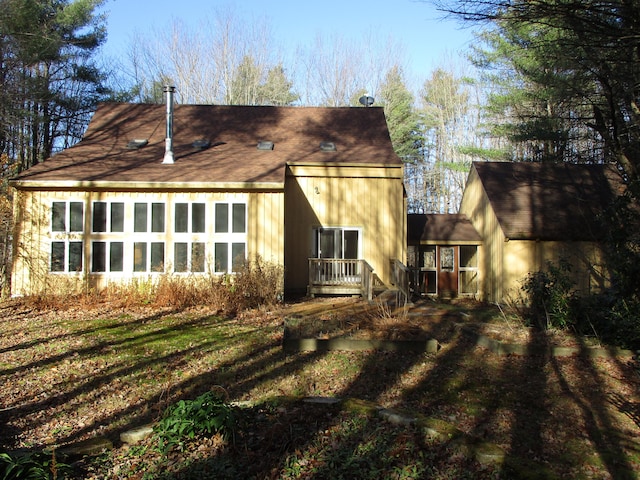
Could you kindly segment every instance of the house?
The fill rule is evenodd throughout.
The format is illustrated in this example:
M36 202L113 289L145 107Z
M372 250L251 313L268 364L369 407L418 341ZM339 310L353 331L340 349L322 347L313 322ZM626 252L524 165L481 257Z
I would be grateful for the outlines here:
M113 282L128 282L136 278L152 278L158 274L195 275L233 273L242 261L259 256L262 260L284 266L284 288L286 293L361 293L370 295L373 284L388 285L391 279L391 259L404 261L406 246L406 217L402 163L393 150L382 108L337 108L188 105L173 105L172 89L167 89L167 105L112 103L99 105L81 142L13 178L15 223L12 295L37 294L60 280L80 288L102 288Z
M469 296L479 296L479 257L482 253L482 239L466 216L462 214L408 214L408 242L407 263L412 272L413 291L425 295L436 295L442 297Z
M546 270L549 263L567 262L577 291L584 294L599 291L608 284L608 275L602 244L606 234L602 219L607 207L624 189L622 178L614 166L604 165L491 162L474 162L471 167L458 214L408 214L408 266L413 275L413 291L421 294L444 297L467 296L493 302L516 301L524 280L529 273Z
M527 273L546 270L548 262L558 264L561 260L569 263L577 291L584 294L598 291L607 285L608 276L602 246L606 233L602 220L606 209L624 188L622 179L615 166L605 165L492 162L477 162L472 165L458 213L466 216L483 241L478 265L479 297L492 302L502 302L518 292Z

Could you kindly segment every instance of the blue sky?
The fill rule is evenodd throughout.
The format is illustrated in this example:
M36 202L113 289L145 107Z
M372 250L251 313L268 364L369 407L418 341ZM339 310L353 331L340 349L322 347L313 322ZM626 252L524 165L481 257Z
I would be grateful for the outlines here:
M289 0L156 0L152 2L136 0L107 0L102 10L108 14L108 40L103 50L105 55L116 57L124 55L135 31L141 34L169 25L172 19L180 19L188 25L197 25L199 20L216 9L233 6L237 12L243 12L252 17L266 17L270 23L275 39L287 48L293 49L301 45L309 45L317 34L331 35L336 33L359 39L367 32L373 30L385 38L391 36L405 48L407 73L423 83L435 67L447 64L449 58L460 57L459 52L466 49L472 37L470 29L461 27L459 23L451 19L443 20L442 15L426 2L411 0L312 0L293 2Z

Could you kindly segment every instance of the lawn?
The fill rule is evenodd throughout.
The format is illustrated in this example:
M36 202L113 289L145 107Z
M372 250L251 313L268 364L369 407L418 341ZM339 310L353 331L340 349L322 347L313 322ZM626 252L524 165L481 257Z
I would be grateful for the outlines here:
M640 381L635 362L627 356L594 357L584 352L568 357L553 357L545 347L557 337L532 334L518 325L469 306L434 305L414 313L410 319L442 346L437 354L385 352L308 352L285 355L281 347L284 318L311 318L316 324L324 320L353 329L354 317L364 318L371 329L399 331L392 314L351 299L310 301L224 318L208 307L180 310L102 305L77 305L58 311L40 310L18 300L0 304L0 440L3 452L46 451L91 438L104 437L114 442L114 448L100 455L73 461L70 478L276 478L299 479L344 478L588 478L635 479L640 471ZM236 426L231 436L199 436L161 452L154 437L134 446L119 443L120 432L159 420L166 408L181 399L193 399L212 389L222 394L232 408ZM479 346L459 327L461 323L489 333L499 327L530 343L528 355L497 355ZM474 444L493 445L506 456L503 462L482 463L468 448ZM376 413L379 406L421 421L408 425L389 422ZM343 400L333 404L304 402L305 397L329 397ZM441 435L431 435L424 423L437 422Z

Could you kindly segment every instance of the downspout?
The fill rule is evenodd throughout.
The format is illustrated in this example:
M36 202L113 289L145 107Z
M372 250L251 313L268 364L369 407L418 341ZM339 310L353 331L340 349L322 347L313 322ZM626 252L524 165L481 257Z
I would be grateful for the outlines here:
M162 164L174 164L173 139L173 133L172 129L173 121L173 107L175 87L173 86L166 85L163 90L166 94L166 127L165 150L164 158Z

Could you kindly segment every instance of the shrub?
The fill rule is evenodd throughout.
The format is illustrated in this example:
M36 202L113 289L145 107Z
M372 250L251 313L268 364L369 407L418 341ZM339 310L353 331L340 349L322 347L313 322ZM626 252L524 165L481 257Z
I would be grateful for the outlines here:
M13 456L7 453L0 453L0 477L4 480L35 480L40 479L44 480L55 479L59 476L62 478L71 471L70 466L66 464L58 462L54 450L50 453L44 452L37 452Z
M576 319L576 329L581 335L596 336L605 343L635 350L640 349L640 319L637 312L640 311L640 302L634 298L624 299L611 292L607 291L600 294L581 298L576 302L574 315Z
M234 419L231 407L224 402L225 395L219 392L209 391L192 400L181 400L166 410L164 415L155 428L159 448L165 452L174 447L183 448L185 439L192 439L199 435L220 433L224 436L228 436L232 431L234 424Z
M548 262L546 271L533 272L527 275L523 283L522 289L525 295L529 309L529 316L531 323L544 329L551 328L566 328L573 324L572 305L576 298L573 281L570 276L571 266L567 261L561 259L558 265Z
M240 271L232 275L199 274L183 275L163 274L156 277L135 278L126 284L113 283L100 291L89 289L83 292L70 291L67 284L63 282L57 285L53 285L41 294L33 295L24 300L35 308L42 309L62 309L79 305L89 307L105 302L124 307L143 306L168 307L179 309L200 305L216 306L219 311L227 315L234 315L247 309L274 305L282 300L283 284L283 267L266 262L257 257L253 260L248 261L241 267Z

